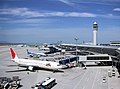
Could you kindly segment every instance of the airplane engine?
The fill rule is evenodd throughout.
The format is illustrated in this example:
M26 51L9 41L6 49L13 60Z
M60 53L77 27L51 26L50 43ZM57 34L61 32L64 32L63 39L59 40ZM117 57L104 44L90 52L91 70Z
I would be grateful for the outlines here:
M28 70L33 71L33 67L31 65L30 67L29 65Z

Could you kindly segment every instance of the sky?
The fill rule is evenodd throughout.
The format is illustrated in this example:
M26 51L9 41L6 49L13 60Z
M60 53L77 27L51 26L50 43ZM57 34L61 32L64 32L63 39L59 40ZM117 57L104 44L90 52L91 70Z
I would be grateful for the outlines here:
M64 43L75 43L75 38L78 38L78 42L80 43L87 42L85 43L92 42L92 38L93 32L92 26L95 21L98 23L97 42L98 43L108 43L111 41L120 41L120 0L0 0L0 41L17 43L15 42L24 43L53 43L62 41Z

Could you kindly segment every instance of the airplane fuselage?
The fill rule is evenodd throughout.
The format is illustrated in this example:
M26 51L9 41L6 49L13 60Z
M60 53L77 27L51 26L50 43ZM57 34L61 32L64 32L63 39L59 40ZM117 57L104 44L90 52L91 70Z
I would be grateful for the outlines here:
M36 60L26 59L16 59L13 61L20 65L24 65L29 66L37 67L49 69L58 69L62 68L61 64L60 66L59 63L47 61Z

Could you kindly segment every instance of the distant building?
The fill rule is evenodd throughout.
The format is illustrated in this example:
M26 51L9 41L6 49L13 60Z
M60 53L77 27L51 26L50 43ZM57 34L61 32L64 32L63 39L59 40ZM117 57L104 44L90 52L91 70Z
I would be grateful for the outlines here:
M100 46L110 46L110 44L100 44Z
M120 46L120 41L110 41L110 45L113 46Z

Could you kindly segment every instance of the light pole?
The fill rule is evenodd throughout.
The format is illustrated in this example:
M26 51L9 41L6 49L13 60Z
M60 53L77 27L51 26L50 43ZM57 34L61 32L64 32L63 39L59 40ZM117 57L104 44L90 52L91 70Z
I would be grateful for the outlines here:
M78 38L74 38L74 39L76 42L76 57L79 57L77 55L77 44ZM78 58L77 58L76 62L76 66L78 66Z

